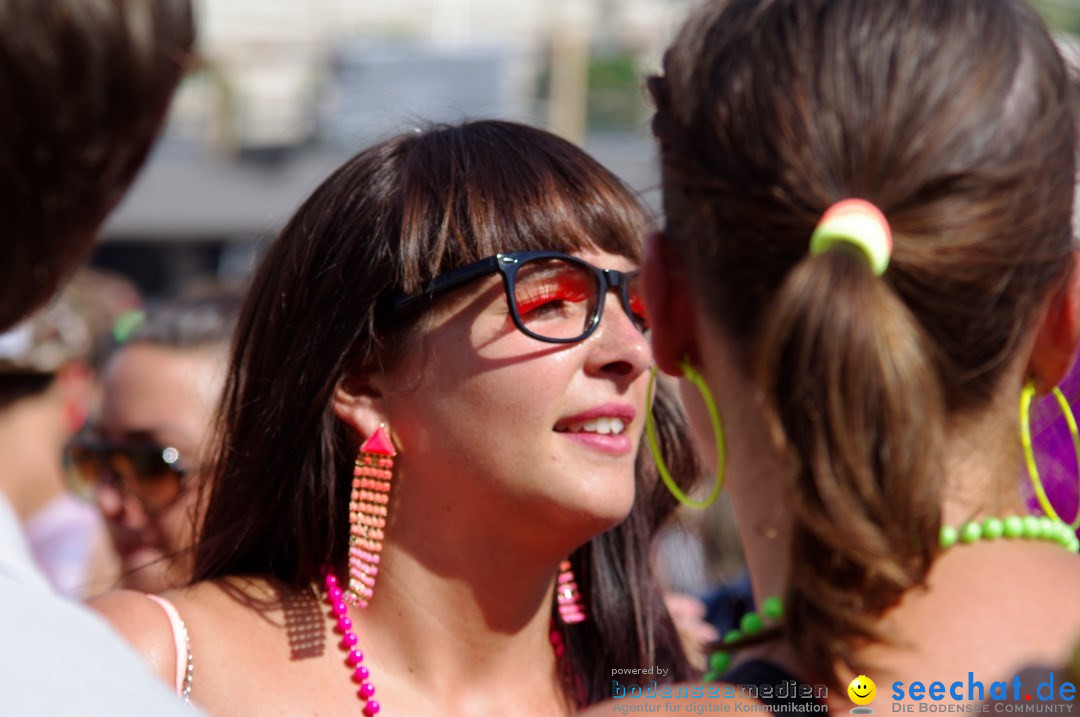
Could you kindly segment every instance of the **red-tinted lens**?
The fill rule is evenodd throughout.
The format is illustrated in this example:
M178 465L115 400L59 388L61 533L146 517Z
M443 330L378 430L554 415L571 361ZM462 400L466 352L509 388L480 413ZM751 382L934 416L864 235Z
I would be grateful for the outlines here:
M640 272L635 272L627 277L626 288L626 300L627 306L630 316L639 327L644 330L648 328L649 324L643 292L643 284Z
M586 333L594 320L598 307L599 287L596 274L585 266L558 258L545 258L526 262L516 271L514 297L518 316L525 328L537 335L555 339L574 339Z

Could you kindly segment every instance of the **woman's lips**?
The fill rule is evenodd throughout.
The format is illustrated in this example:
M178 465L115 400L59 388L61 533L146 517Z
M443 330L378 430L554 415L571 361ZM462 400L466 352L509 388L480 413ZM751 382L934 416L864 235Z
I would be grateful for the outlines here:
M559 420L556 426L556 430L577 423L581 423L591 420L605 418L618 418L625 424L631 423L636 415L636 410L632 405L612 402L598 405L574 415Z
M554 426L554 432L592 450L615 456L624 456L633 450L633 441L628 434L628 430L637 412L631 404L611 402L595 406L587 410L562 419Z
M623 456L629 454L633 447L633 442L630 437L624 434L603 434L584 432L571 433L567 432L555 432L560 436L593 450L615 456Z

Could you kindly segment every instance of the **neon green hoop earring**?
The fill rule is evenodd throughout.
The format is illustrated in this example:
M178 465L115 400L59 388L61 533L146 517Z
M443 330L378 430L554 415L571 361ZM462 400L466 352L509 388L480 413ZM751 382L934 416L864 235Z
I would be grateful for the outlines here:
M1035 460L1032 444L1030 425L1030 408L1036 390L1033 382L1028 382L1021 393L1020 412L1021 441L1027 468L1037 499L1042 509L1047 516L1064 523L1052 506L1043 487ZM1053 387L1052 392L1066 421L1072 439L1078 462L1078 468L1080 468L1080 434L1075 417L1065 397L1058 387ZM1080 507L1078 507L1077 514L1070 526L1074 532L1080 527Z
M722 424L712 393L704 379L690 364L686 358L679 363L684 375L700 392L708 410L713 428L717 454L717 472L715 482L711 492L704 500L698 501L691 498L678 486L664 460L659 444L651 403L658 371L656 365L652 368L647 388L646 405L646 435L649 446L661 478L672 494L682 503L693 508L706 508L716 500L723 486L726 460L725 442Z

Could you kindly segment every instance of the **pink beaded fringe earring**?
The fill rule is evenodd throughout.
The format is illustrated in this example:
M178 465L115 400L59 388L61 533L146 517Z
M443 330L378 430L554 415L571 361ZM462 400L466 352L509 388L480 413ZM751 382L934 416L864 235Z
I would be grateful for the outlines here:
M387 517L392 474L393 458L397 453L383 425L361 445L355 463L349 507L350 522L349 583L342 597L353 606L365 607L372 598L379 565Z
M560 616L563 622L567 624L575 624L583 621L587 618L581 595L569 560L564 560L560 565L560 572L557 579L556 594Z

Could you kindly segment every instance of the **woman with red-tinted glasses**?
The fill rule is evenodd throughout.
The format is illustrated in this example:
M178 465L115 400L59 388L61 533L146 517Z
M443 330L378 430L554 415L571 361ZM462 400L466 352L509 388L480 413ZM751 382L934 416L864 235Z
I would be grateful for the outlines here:
M97 604L184 693L216 714L481 714L513 710L525 714L565 714L610 695L613 673L625 684L689 677L688 666L649 564L649 539L676 503L638 456L651 361L637 271L648 220L635 195L580 149L548 133L516 124L488 121L404 134L364 150L332 175L300 208L268 251L244 305L224 398L222 436L195 557L193 586L169 594L173 632L158 605L135 593L112 595ZM682 422L662 398L655 408L669 463L684 486L698 472Z
M77 438L68 446L69 476L80 492L94 499L104 517L122 568L121 586L147 592L159 592L185 583L191 574L192 512L197 491L192 490L209 448L213 412L220 395L228 363L228 349L240 303L239 296L226 294L174 300L153 310L146 321L108 359L103 374L104 401L99 424L93 433Z

